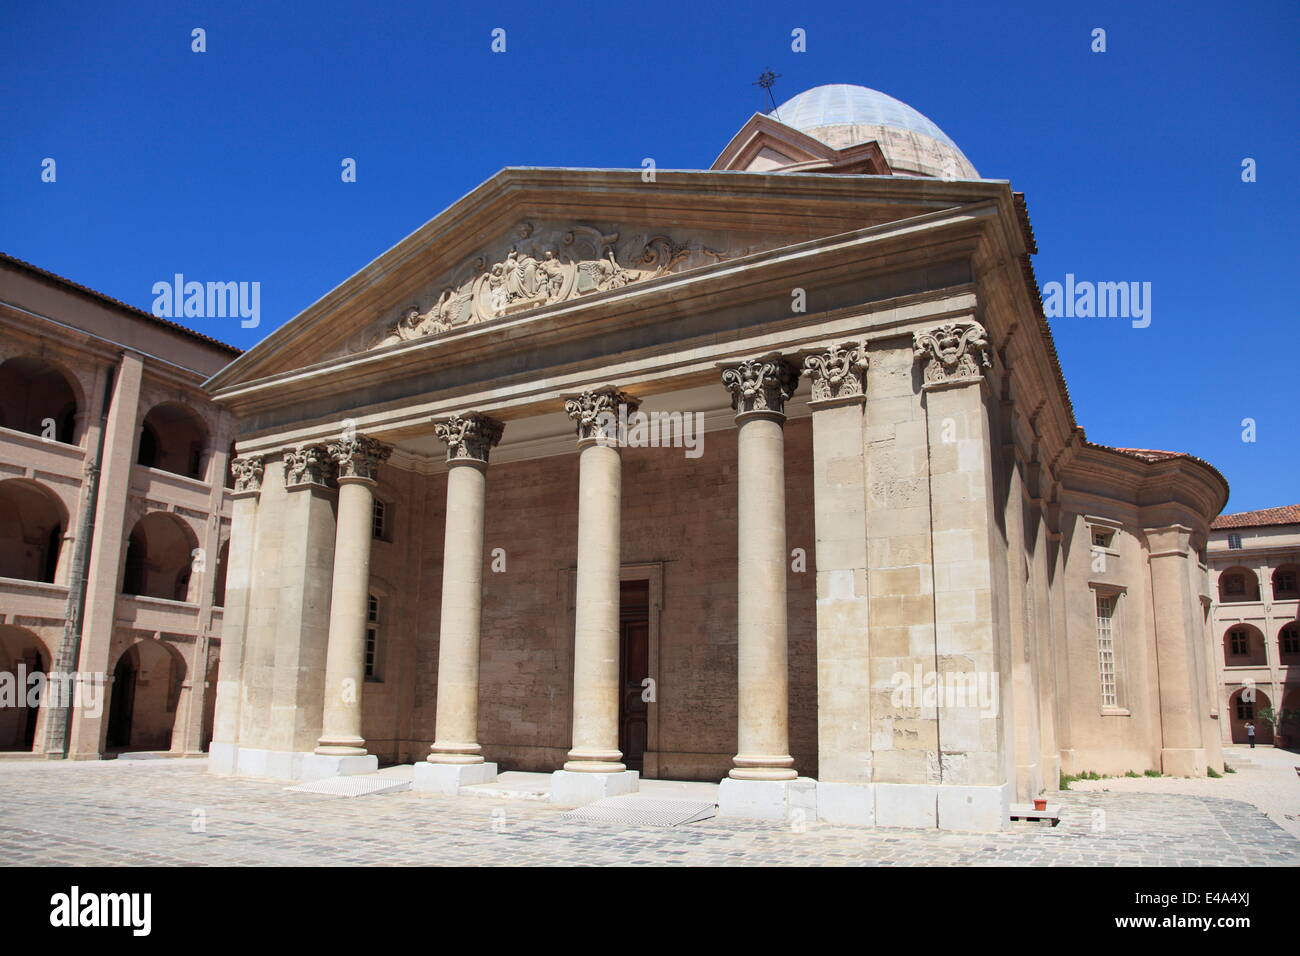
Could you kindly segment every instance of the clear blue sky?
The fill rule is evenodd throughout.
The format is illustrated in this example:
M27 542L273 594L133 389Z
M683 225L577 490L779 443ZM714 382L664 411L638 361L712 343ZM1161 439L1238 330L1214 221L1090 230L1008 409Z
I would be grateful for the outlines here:
M779 72L778 100L824 82L856 83L880 89L916 107L946 130L987 178L1006 178L1026 195L1041 250L1035 261L1040 284L1065 278L1152 282L1152 324L1139 330L1123 319L1057 319L1052 325L1079 419L1095 442L1193 452L1219 466L1233 486L1228 511L1300 502L1296 383L1300 375L1296 167L1300 152L1300 3L1010 4L983 6L966 2L689 4L191 3L6 3L0 18L0 249L147 310L153 284L178 272L195 279L260 281L263 326L244 331L235 319L193 320L199 330L246 348L505 165L636 167L649 155L660 168L705 168L762 100L752 82L767 66ZM358 182L340 182L341 158L357 158ZM492 28L507 30L507 53L489 51ZM192 28L207 30L207 53L190 52ZM1089 51L1094 27L1107 30L1107 53ZM43 158L57 160L57 183L40 182ZM1258 182L1240 181L1244 157L1258 161ZM807 53L789 49L794 27L807 30ZM1257 421L1257 441L1242 442L1243 418Z

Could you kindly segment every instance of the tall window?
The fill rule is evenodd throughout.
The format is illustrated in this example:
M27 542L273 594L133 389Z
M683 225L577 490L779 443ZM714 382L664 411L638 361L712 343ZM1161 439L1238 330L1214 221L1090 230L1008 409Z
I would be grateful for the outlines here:
M364 676L368 679L377 679L377 663L379 612L379 601L373 594L368 597Z
M1275 594L1282 594L1294 592L1297 590L1296 582L1297 580L1295 572L1287 570L1280 570L1275 573L1274 580L1274 588Z
M1238 695L1236 707L1237 711L1237 716L1239 720L1254 720L1253 702L1246 700L1244 693Z
M1237 550L1242 548L1241 538L1239 534L1230 534L1228 537L1228 545L1229 549Z
M1096 593L1098 656L1101 696L1101 704L1103 708L1119 708L1115 653L1115 623L1116 595Z
M1245 591L1245 582L1243 577L1239 574L1232 574L1225 577L1224 582L1224 591L1226 595L1244 595Z
M1300 626L1292 624L1285 627L1281 633L1281 649L1283 654L1300 654Z
M379 498L375 498L372 513L372 535L374 539L386 540L388 528L388 508L386 503Z
M1249 654L1249 634L1245 631L1234 630L1230 632L1231 654L1235 656L1243 656Z

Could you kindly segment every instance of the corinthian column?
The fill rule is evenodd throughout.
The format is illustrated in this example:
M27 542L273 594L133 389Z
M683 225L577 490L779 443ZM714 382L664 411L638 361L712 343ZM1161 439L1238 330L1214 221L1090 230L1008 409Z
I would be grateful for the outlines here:
M796 778L788 741L788 705L785 495L783 428L786 403L798 385L799 369L777 353L724 367L721 382L730 392L738 428L738 750L729 777L739 781L788 781Z
M620 405L628 416L640 406L637 400L609 386L567 399L564 408L576 425L579 452L579 532L576 581L572 748L562 770L555 775L552 796L557 803L577 803L636 789L637 773L626 770L618 744L620 639L619 635L621 483L620 438L617 427Z
M336 464L339 490L336 542L326 663L322 733L314 753L333 757L366 756L366 749L361 727L365 658L365 642L375 481L378 466L390 456L391 448L365 436L350 436L327 445L329 455Z
M471 765L485 763L477 739L477 721L486 473L490 449L500 441L505 425L485 415L470 413L436 424L437 437L447 445L447 489L436 718L436 739L426 760L436 764Z

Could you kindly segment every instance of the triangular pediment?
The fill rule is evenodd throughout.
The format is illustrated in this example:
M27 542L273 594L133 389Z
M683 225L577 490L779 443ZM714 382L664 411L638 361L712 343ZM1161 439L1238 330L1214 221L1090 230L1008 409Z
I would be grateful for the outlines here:
M345 357L453 333L464 326L506 321L639 290L669 277L720 268L733 261L783 247L906 219L971 201L959 185L924 180L707 171L588 170L510 168L502 171L357 272L223 370L207 384L214 391L278 376Z
M877 175L888 175L892 172L878 143L869 142L838 149L763 114L754 114L731 140L712 166L713 170L764 172L832 172Z

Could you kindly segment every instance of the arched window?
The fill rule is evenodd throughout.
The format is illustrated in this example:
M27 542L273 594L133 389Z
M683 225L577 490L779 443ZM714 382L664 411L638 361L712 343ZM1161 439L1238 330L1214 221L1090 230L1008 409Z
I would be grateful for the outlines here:
M1254 572L1242 567L1233 567L1223 571L1219 577L1219 603L1259 601L1259 591L1258 580Z
M1300 582L1300 567L1294 564L1284 564L1275 569L1272 576L1272 584L1273 596L1275 600L1291 600L1300 597L1300 591L1297 586Z
M1284 626L1279 633L1279 639L1280 663L1284 665L1300 664L1300 623L1292 622Z
M138 464L202 480L207 461L208 441L206 429L201 420L193 411L178 403L163 403L152 408L145 417L141 432L137 460Z
M1264 666L1267 661L1263 633L1251 624L1234 624L1224 634L1224 666Z
M75 432L78 401L70 378L50 362L36 357L24 356L10 359L0 364L0 426L70 444L77 442Z
M0 481L0 577L5 577L52 583L56 581L64 531L67 526L67 518L62 504L52 492L35 481L14 478Z
M122 589L124 593L180 601L194 601L191 577L194 550L198 547L194 533L182 519L167 512L153 512L141 518L135 525L129 535Z

